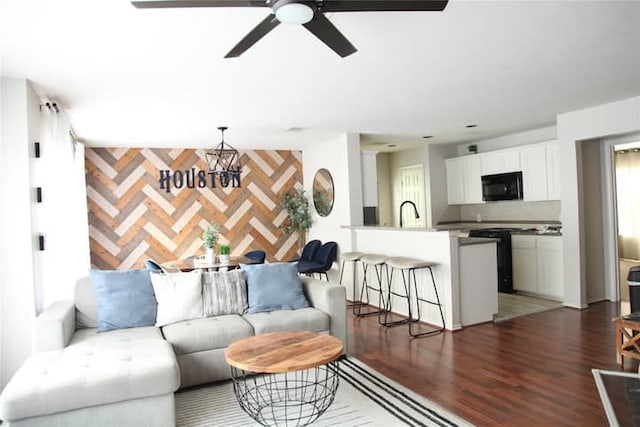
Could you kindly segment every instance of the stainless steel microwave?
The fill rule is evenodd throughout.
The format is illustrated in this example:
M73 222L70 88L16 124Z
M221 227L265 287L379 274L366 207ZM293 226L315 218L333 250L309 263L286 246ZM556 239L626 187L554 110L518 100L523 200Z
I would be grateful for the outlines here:
M512 172L506 173L481 176L483 200L488 201L517 200L523 200L522 172Z

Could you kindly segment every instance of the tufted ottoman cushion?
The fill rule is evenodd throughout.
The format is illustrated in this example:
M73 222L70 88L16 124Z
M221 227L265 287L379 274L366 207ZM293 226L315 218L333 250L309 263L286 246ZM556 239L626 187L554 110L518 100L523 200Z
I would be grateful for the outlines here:
M113 331L97 334L94 329L82 330L75 334L69 346L63 349L39 353L29 357L3 391L0 400L0 420L17 420L136 399L173 393L180 385L178 365L170 344L163 340L158 328L148 327Z

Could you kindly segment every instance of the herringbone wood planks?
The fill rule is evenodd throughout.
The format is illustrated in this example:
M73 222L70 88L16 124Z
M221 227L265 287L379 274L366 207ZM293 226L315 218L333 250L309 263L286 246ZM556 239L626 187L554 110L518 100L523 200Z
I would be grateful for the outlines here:
M145 259L151 258L161 262L202 254L201 235L207 224L214 221L220 224L221 235L218 243L229 243L234 256L256 249L265 250L268 261L285 261L296 256L299 248L296 237L281 232L279 228L285 217L279 204L279 195L302 185L302 167L299 151L245 151L241 156L243 168L241 188L209 188L172 188L169 193L159 187L160 169L181 170L207 170L204 151L191 149L87 148L85 158L89 215L91 259L93 268L108 269L143 268Z

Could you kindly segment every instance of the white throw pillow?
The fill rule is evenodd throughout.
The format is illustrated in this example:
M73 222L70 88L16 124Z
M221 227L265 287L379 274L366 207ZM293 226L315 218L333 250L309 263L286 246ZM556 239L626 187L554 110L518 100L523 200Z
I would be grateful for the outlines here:
M203 311L201 276L199 269L188 273L171 273L165 274L155 273L151 273L151 280L158 306L155 326L162 326L180 321L202 317Z

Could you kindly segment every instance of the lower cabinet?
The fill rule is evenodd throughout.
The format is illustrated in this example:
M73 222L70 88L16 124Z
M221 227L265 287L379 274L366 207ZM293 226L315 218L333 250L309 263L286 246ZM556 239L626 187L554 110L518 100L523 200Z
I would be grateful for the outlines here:
M562 246L562 238L558 236L528 235L512 235L513 286L515 290L563 301L564 294L563 283Z

